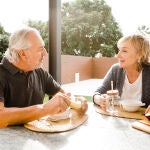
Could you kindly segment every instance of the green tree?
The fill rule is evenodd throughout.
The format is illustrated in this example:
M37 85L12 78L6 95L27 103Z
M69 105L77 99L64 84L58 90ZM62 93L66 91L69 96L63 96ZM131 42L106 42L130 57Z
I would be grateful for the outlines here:
M111 9L106 3L104 0L76 0L73 2L68 2L63 4L62 9L62 53L65 54L76 55L89 56L93 56L98 52L102 53L103 56L107 56L109 57L114 56L114 55L117 51L116 43L118 39L122 36L122 34L118 25L113 16L112 17Z
M138 32L140 32L142 34L146 35L150 35L150 28L145 26L146 25L141 25L143 26L138 27Z
M2 56L8 47L8 42L9 36L10 34L6 32L1 24L0 25L0 58L1 60Z
M49 35L48 28L48 22L44 22L39 20L37 21L29 20L27 23L28 26L36 28L40 33L45 43L45 47L47 51L48 49L48 33Z

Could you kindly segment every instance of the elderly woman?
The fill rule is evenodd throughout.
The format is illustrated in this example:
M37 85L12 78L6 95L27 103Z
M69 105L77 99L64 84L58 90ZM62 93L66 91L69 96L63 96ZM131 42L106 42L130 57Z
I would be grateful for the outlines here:
M107 108L106 107L106 97L105 93L109 90L111 89L111 81L113 81L113 85L114 89L118 89L121 100L123 100L127 99L141 101L147 105L144 106L148 107L149 104L150 106L150 81L149 77L150 73L150 66L149 62L150 50L150 44L149 40L145 37L141 35L137 34L132 35L123 37L119 40L117 45L119 50L118 55L117 53L118 63L113 65L108 72L105 77L102 86L98 87L93 96L93 102L98 105L103 109Z

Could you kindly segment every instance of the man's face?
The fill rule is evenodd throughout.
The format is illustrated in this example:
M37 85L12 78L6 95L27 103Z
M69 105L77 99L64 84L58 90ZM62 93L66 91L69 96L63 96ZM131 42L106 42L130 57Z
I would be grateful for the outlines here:
M41 65L43 58L47 53L45 47L44 49L44 44L42 40L35 34L34 33L30 33L28 36L28 40L29 39L32 46L27 50L24 50L24 52L26 56L26 60L25 64L27 67L28 71L29 71L39 68Z

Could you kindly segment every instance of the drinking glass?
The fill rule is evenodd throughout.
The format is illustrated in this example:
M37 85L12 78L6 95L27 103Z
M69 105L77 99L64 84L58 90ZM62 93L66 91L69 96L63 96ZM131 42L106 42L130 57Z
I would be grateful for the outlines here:
M116 94L111 94L109 93L107 98L106 101L106 111L111 114L114 115L114 114L118 114L119 110L119 107L120 103L119 105L120 101L120 96L118 95L118 91L117 89L117 93L115 89Z

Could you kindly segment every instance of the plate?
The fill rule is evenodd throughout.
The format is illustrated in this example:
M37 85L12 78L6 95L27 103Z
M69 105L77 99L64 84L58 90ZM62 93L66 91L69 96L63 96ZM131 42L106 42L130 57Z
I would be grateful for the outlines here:
M95 106L95 108L96 112L101 114L106 115L117 117L127 118L136 119L144 119L145 118L145 114L144 116L146 108L142 108L142 106L138 111L134 112L130 112L124 111L118 106L117 111L118 109L118 112L113 114L105 111L100 108L99 106Z
M132 127L139 130L149 133L150 133L150 121L148 119L144 119L142 120L136 121L132 123Z
M74 129L75 128L76 128L84 123L88 118L87 114L81 115L75 110L73 109L72 108L70 112L71 114L70 118L65 119L57 121L52 121L46 117L24 124L24 127L30 130L38 132L62 132Z

